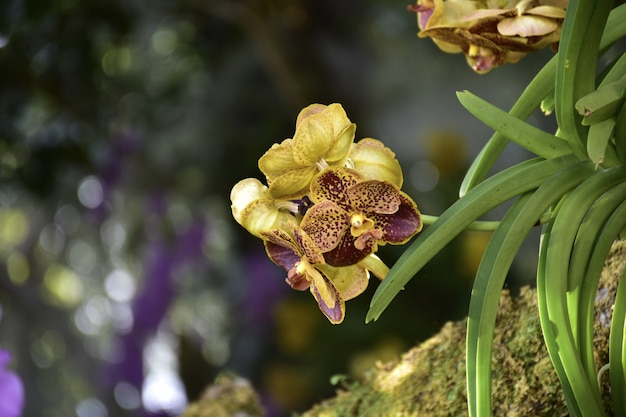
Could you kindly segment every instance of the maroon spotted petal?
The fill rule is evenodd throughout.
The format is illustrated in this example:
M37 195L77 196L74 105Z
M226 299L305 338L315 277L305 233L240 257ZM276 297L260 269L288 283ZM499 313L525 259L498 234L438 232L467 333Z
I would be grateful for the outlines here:
M311 192L312 198L315 202L319 202L327 200L335 202L342 208L349 211L350 203L347 193L348 188L365 179L365 177L356 171L348 168L327 168L315 177L311 184Z
M400 195L401 203L397 212L392 215L374 214L370 216L376 223L376 227L382 229L383 235L380 243L401 244L405 243L422 228L421 215L414 202L405 194L401 192Z
M376 241L369 240L365 243L365 247L361 250L357 249L355 245L356 238L354 237L349 233L345 233L338 245L330 251L323 254L327 264L337 267L353 265L360 261L377 250L377 245Z
M320 272L324 281L324 285L326 285L328 290L334 295L335 301L335 305L332 307L328 306L324 301L316 286L312 285L310 289L312 294L316 300L320 309L332 324L338 324L343 321L345 314L345 303L343 299L332 283L325 274Z
M368 214L371 213L392 214L396 212L400 205L400 192L395 186L387 182L375 180L369 180L360 182L350 187L347 191L350 200L351 206L354 211Z
M350 215L335 203L331 201L322 201L308 210L301 223L302 228L310 237L314 241L321 252L326 252L336 247L339 243L342 237L348 230L350 226Z

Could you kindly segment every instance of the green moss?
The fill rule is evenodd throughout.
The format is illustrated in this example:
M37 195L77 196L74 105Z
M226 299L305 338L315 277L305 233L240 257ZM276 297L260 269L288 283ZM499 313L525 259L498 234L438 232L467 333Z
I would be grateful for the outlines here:
M465 380L465 346L466 320L445 324L437 335L409 351L397 362L379 366L370 373L368 378L307 411L300 417L435 417L467 415ZM492 361L492 397L493 415L510 417L523 416L568 416L560 384L545 348L538 315L536 292L526 287L514 298L505 290L501 297L493 346ZM600 289L596 307L596 334L595 343L598 360L598 368L608 361L608 323L618 281L626 261L626 240L614 246L605 266L600 282ZM602 388L609 412L608 380Z
M194 403L190 404L181 417L259 417L263 416L263 412L259 398L248 381L233 374L227 373L223 373L218 376L214 384L207 388L202 397Z
M406 353L398 362L379 366L367 379L303 414L301 417L379 417L392 416L415 417L422 416L437 417L467 415L467 399L465 385L465 348L466 320L446 324L437 335ZM551 366L544 347L536 310L536 293L526 287L517 298L511 298L507 290L503 293L497 321L497 329L494 339L493 362L493 415L522 416L554 416L567 415L563 396L559 389L559 382Z
M442 417L467 415L467 400L465 384L465 348L466 320L446 323L438 334L405 353L399 361L378 365L366 374L365 378L346 387L334 397L318 404L299 417ZM492 359L492 397L493 415L510 417L525 416L541 417L546 416L555 417L568 415L561 387L544 346L537 309L536 291L524 287L518 296L512 298L508 291L502 292L494 337ZM191 405L183 417L218 417L247 416L254 417L262 415L258 400L249 385L232 382L241 380L231 376L227 383L217 381L216 386L225 388L210 387L202 400ZM614 246L602 274L596 306L595 342L598 369L608 361L608 338L611 312L618 280L626 262L626 240ZM602 387L608 415L611 415L607 377ZM233 386L243 389L240 393Z

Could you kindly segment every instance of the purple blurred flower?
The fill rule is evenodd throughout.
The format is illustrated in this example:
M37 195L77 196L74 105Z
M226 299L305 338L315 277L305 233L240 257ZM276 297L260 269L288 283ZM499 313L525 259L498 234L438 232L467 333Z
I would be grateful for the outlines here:
M188 229L169 240L160 232L160 223L164 221L164 213L167 208L165 194L157 194L149 201L147 218L152 219L155 224L149 223L146 228L144 265L145 269L144 286L133 302L132 311L134 320L132 330L120 336L122 355L121 361L109 367L106 383L110 389L122 381L132 384L141 393L145 378L144 359L144 349L148 340L155 335L160 324L165 318L170 307L176 296L176 291L174 279L177 269L201 260L203 255L202 249L207 226L204 220L194 220ZM167 412L152 412L142 408L136 411L136 416L169 416Z
M22 382L17 374L7 369L5 369L11 359L11 354L7 351L0 348L0 416L5 417L18 417L21 415L24 403L24 390ZM0 319L1 317L1 308L0 310Z

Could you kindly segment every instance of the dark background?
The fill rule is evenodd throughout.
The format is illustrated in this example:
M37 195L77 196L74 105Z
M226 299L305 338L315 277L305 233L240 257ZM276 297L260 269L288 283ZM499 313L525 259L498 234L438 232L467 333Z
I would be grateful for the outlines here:
M285 272L266 259L262 242L249 235L231 219L229 193L235 182L247 177L262 178L256 161L272 144L292 135L298 111L307 104L340 102L357 126L357 138L375 137L395 151L405 173L405 188L425 214L438 215L456 199L464 171L491 133L457 103L454 91L467 89L507 109L552 52L543 51L483 76L472 73L462 56L442 54L430 40L417 38L416 18L401 0L206 0L152 1L90 0L0 0L0 303L2 310L0 345L13 353L11 368L20 374L26 389L25 417L177 415L222 370L232 370L251 380L262 397L269 416L287 416L333 394L330 378L339 373L357 379L378 360L387 361L436 332L444 322L462 317L468 305L472 277L488 235L468 232L453 242L398 296L377 323L363 324L377 281L373 278L365 294L347 303L347 319L339 326L328 324L308 292L294 292L284 282ZM511 286L530 281L534 246L524 249L511 277ZM504 153L499 168L527 156L513 145ZM402 253L403 247L383 247L379 253L389 266ZM544 124L540 114L531 121Z

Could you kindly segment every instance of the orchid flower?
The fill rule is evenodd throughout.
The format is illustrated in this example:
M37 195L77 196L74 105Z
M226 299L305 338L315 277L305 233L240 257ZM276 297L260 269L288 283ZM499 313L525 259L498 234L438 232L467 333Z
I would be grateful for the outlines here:
M301 222L301 226L324 254L326 262L334 266L353 265L378 250L378 245L405 243L422 228L421 215L412 199L388 181L368 180L356 170L338 167L327 169L319 174L311 184L311 198L316 204L308 210Z
M286 281L292 288L303 291L309 289L317 302L320 309L332 324L341 323L345 316L345 300L353 298L362 293L367 287L369 274L365 266L355 265L340 269L327 265L321 252L311 238L301 229L292 225L290 234L282 230L278 229L262 233L268 255L273 262L287 270L288 274Z
M344 110L340 104L332 104L327 106L319 104L313 104L302 110L298 116L296 124L296 130L293 138L285 139L282 143L273 145L259 160L259 168L265 174L269 187L269 194L276 199L299 198L303 195L307 194L310 181L318 171L330 165L339 165L343 164L354 139L356 125L348 119Z
M448 53L464 53L469 64L477 73L484 73L503 64L517 62L529 52L541 49L549 45L556 47L560 38L561 28L568 0L475 1L465 0L419 0L417 5L408 8L418 13L419 36L432 38L439 48Z

